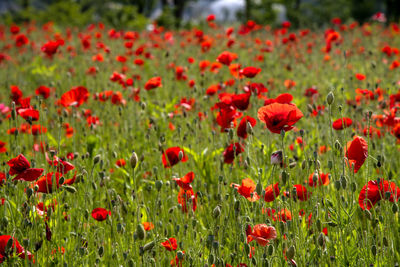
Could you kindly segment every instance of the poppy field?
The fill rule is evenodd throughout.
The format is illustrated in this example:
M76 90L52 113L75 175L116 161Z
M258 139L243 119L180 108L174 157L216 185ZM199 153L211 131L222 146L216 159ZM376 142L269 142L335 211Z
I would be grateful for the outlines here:
M44 24L0 25L0 263L12 266L398 266L400 257L399 199L400 195L400 118L396 115L400 107L400 29L398 24L384 25L378 19L363 24L347 23L335 18L328 27L318 30L294 29L288 21L277 27L258 25L252 21L232 27L218 24L211 15L197 27L172 31L153 25L147 31L119 30L97 23L81 29L59 27L53 23Z

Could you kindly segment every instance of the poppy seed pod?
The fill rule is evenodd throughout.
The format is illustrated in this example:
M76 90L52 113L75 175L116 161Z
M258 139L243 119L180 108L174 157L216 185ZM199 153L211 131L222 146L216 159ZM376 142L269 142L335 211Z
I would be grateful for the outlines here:
M138 161L138 159L137 154L134 152L132 152L130 159L130 164L133 170L137 165Z

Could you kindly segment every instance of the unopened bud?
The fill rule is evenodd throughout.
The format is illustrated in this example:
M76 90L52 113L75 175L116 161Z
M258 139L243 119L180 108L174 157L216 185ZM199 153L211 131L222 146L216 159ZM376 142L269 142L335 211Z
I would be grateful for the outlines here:
M221 213L221 209L220 206L216 206L213 211L213 216L215 219L219 217Z
M100 162L101 156L102 155L96 155L93 159L93 161L94 165L98 164Z
M294 258L295 254L295 248L293 245L289 247L286 253L286 258L287 256L288 260L292 260Z
M137 154L134 152L131 154L130 160L130 164L133 169L137 166L138 160Z
M329 92L326 98L326 100L329 106L330 105L334 102L334 95L332 91L330 92Z
M136 231L136 232L138 239L143 240L145 238L146 234L144 227L140 222L137 226Z

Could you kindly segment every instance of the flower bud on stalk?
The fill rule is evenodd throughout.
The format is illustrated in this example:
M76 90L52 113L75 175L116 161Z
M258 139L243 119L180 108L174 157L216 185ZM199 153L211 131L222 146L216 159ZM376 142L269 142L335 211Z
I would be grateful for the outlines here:
M137 166L138 160L137 154L134 152L132 152L132 154L130 158L130 164L133 169Z

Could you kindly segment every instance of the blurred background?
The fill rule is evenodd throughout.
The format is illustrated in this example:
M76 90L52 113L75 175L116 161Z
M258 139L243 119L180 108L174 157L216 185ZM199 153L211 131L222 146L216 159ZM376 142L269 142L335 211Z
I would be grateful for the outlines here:
M383 22L398 22L400 17L400 0L0 0L0 22L7 24L24 22L33 20L40 24L52 21L58 25L75 26L82 27L94 22L101 22L116 28L124 28L143 29L155 20L161 27L172 28L188 27L202 23L208 14L215 14L217 21L221 22L238 23L253 20L260 24L279 24L283 21L289 20L294 27L302 27L317 28L329 24L332 18L339 17L343 22L354 21L364 22L370 20L372 16L378 12L384 13Z

